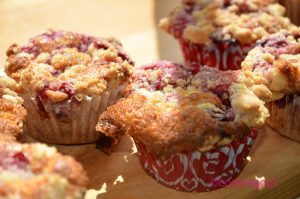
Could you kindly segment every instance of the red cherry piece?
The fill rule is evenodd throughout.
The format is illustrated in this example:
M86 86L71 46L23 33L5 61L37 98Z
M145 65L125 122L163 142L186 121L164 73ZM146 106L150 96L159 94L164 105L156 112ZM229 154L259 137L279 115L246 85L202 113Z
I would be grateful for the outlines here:
M13 157L17 163L18 162L29 163L29 161L25 155L23 154L25 153L19 152L18 152L14 154Z

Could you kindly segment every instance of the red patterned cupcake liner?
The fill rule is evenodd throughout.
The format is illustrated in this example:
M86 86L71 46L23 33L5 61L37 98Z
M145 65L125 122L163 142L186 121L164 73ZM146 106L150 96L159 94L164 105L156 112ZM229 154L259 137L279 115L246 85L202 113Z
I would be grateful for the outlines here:
M281 99L274 102L271 102L267 104L270 114L270 116L267 121L268 124L276 131L282 135L290 139L300 142L300 124L299 120L300 116L300 95L295 94L293 95L285 96L285 97Z
M148 152L144 145L139 142L135 141L138 151L140 161L145 171L160 183L170 188L177 190L189 192L202 192L217 189L225 186L230 182L237 177L245 165L246 159L257 135L257 130L252 130L250 134L240 140L234 141L231 144L206 152L195 151L191 152L184 152L162 158L160 158Z
M202 66L207 65L205 66L213 67L217 68L221 70L237 70L241 68L241 63L244 59L249 51L255 46L253 45L241 45L234 43L220 43L212 42L211 44L207 45L196 44L191 42L184 39L179 39L179 41L181 48L186 64L190 64L195 62L198 63L198 67L202 65ZM199 68L194 68L195 71L199 70Z

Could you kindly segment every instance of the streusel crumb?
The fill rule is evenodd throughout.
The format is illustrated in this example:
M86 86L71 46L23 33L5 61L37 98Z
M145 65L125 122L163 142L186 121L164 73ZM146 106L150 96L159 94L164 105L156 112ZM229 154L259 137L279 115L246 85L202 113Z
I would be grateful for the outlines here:
M30 144L8 143L2 143L0 146L0 186L0 198L18 198L29 199L33 198L50 199L62 198L71 199L80 199L84 198L84 194L88 183L88 178L81 165L72 158L73 157L64 156L58 153L54 147L48 147L43 144Z
M100 95L109 88L115 88L128 81L133 69L133 63L126 53L123 51L122 46L117 40L111 38L105 39L99 38L71 32L50 30L42 34L33 37L28 44L21 46L14 44L7 50L6 73L20 84L21 93L35 92L39 95L43 93L42 99L47 98L54 103L61 102L67 99L71 96L94 95Z
M23 123L25 119L26 113L25 109L22 106L23 100L19 97L15 91L16 90L18 89L17 85L15 81L7 77L0 77L0 140L5 141L15 141L21 135L23 127Z
M267 1L247 0L237 0L221 1L217 0L207 1L199 0L201 1L194 0L190 1L184 1L171 12L168 17L161 20L160 25L162 29L178 38L183 38L197 44L207 44L214 40L219 41L229 41L231 40L240 42L242 44L250 44L269 34L275 33L283 29L291 29L295 28L288 18L284 17L285 8L279 4L274 0Z

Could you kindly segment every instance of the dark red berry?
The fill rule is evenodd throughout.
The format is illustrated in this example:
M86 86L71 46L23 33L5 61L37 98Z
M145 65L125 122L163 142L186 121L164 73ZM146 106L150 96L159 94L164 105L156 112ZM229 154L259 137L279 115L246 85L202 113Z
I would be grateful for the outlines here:
M120 56L122 60L125 61L126 60L129 64L134 65L134 63L125 52L121 51L119 51L118 54L119 58Z
M154 64L150 64L152 65L147 65L142 68L145 70L154 70L158 68L158 66Z
M61 71L59 70L53 70L51 73L53 77L58 77L61 73Z
M38 96L43 100L49 99L48 98L48 97L46 93L47 90L49 90L49 86L47 85L45 85L42 90L38 92Z
M70 97L74 95L75 93L74 89L71 87L69 83L65 82L63 83L59 86L58 91L65 93Z
M95 41L94 43L94 47L98 49L104 49L104 50L108 49L109 46L103 42L99 41Z
M164 83L160 82L156 84L155 87L156 90L162 90L163 88L163 84Z
M19 152L18 152L14 154L13 157L16 162L30 163L29 162L29 161L25 155L23 154L25 153Z

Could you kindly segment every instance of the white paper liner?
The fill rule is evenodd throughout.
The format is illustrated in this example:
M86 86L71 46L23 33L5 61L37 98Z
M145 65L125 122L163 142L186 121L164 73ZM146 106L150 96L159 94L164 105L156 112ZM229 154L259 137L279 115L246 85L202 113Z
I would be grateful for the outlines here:
M279 133L293 140L300 142L300 96L298 95L289 95L291 96L287 96L282 99L278 101L269 103L268 106L270 114L270 116L267 121L268 124L275 130Z
M94 142L98 140L100 136L100 132L96 132L95 127L98 121L100 114L105 111L107 107L115 103L115 102L120 96L120 88L115 88L113 89L109 89L100 96L96 95L86 96L79 100L75 97L73 97L69 100L63 103L59 103L57 104L42 102L39 107L35 93L28 93L21 96L24 98L24 105L28 113L28 116L25 127L28 134L37 140L49 143L62 144L80 144ZM42 110L44 107L45 111Z

